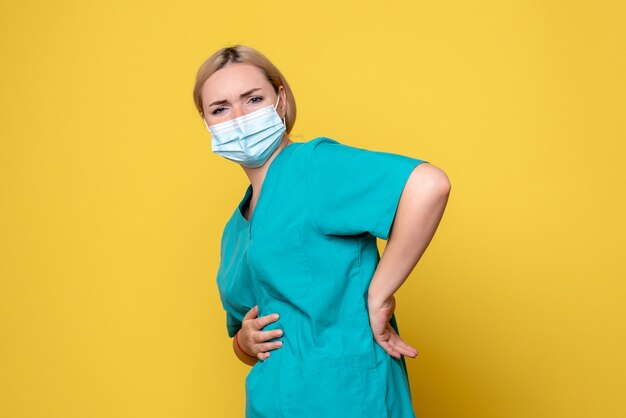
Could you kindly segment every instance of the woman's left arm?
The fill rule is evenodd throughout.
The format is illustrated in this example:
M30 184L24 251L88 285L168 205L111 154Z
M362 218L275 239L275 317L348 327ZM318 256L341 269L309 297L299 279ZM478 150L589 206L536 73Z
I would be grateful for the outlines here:
M370 321L375 340L392 356L398 358L402 355L413 357L417 356L417 350L402 340L388 322L395 308L394 294L408 277L431 241L443 215L451 188L450 182L444 171L429 163L422 163L415 168L408 179L402 193L386 246L370 284L368 294L368 305Z

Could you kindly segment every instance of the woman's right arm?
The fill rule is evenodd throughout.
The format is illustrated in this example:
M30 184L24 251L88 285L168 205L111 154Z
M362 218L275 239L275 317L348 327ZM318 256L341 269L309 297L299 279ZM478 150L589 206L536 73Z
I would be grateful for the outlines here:
M244 317L242 322L242 326L233 339L233 350L238 358L244 363L252 366L259 360L266 360L270 355L270 351L281 347L283 341L265 342L269 340L281 337L283 333L281 329L277 329L262 331L265 326L278 320L278 314L272 314L257 318L258 312L258 305L248 311Z

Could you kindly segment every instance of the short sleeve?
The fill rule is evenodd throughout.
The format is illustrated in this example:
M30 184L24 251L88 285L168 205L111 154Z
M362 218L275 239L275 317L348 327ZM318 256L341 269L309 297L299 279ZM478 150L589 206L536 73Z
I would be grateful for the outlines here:
M249 310L248 306L254 306L254 298L249 270L246 265L245 259L245 248L237 237L236 232L232 230L230 222L224 227L220 247L220 261L216 276L216 280L220 301L225 313L227 335L232 338L241 327L245 313Z
M311 141L311 147L307 156L307 178L311 212L322 231L328 235L353 235L367 233L385 240L388 238L405 184L416 166L427 161L389 152L374 151L342 144L330 138L321 137Z

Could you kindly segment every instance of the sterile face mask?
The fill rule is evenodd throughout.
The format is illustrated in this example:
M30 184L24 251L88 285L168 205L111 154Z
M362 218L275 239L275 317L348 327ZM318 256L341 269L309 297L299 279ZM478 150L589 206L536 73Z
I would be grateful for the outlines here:
M212 137L212 151L216 154L247 167L255 168L263 165L278 146L286 129L285 125L276 111L280 98L279 94L276 104L267 106L252 112L227 121L208 126L204 118L204 122Z

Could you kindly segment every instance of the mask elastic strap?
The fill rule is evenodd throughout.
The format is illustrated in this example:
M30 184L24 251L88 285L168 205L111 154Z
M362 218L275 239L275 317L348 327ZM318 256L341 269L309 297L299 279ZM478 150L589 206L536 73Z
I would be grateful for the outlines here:
M276 110L281 97L279 93L278 98L278 99L275 106L274 107L275 111ZM286 127L286 124L285 117L282 118L284 126Z

